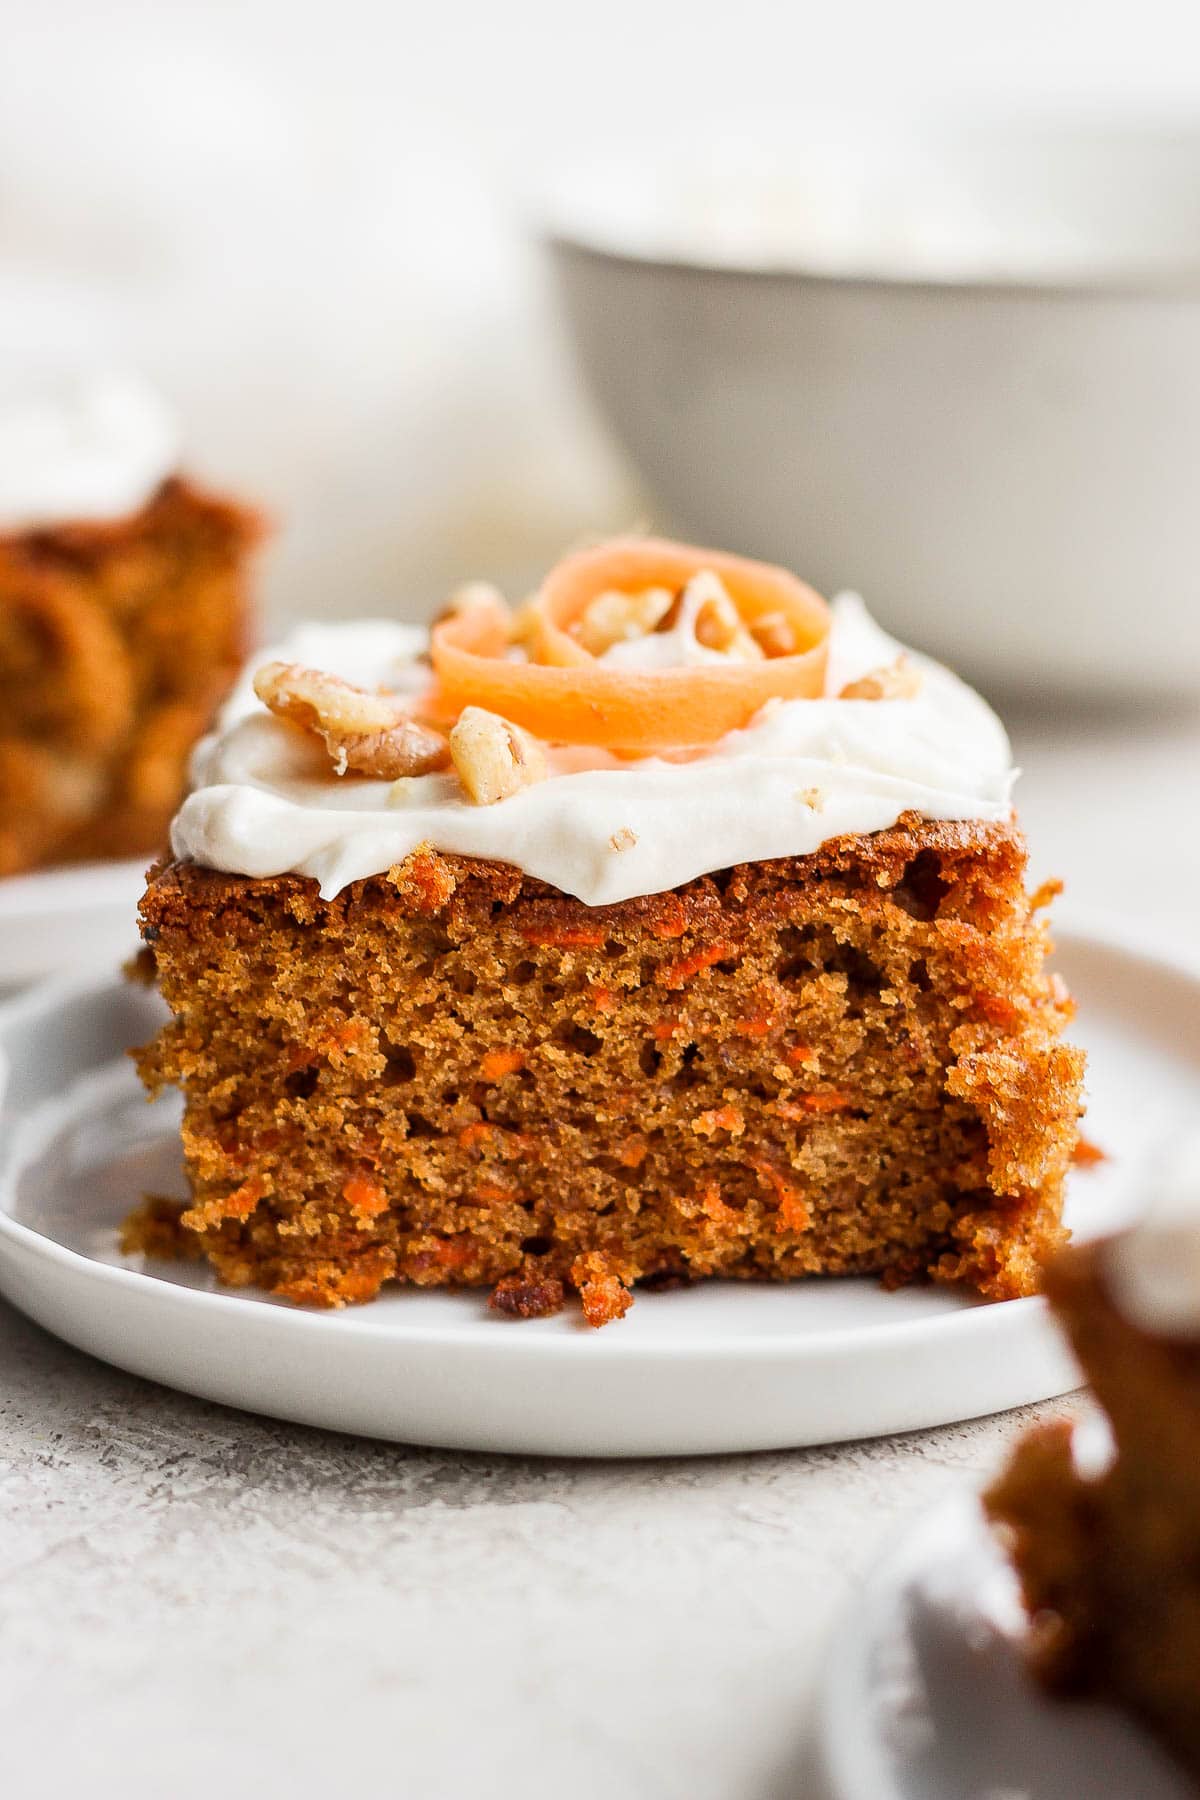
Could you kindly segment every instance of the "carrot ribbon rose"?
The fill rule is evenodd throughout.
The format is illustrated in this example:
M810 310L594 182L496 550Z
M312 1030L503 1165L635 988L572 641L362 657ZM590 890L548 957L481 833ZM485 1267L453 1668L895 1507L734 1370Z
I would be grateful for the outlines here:
M523 620L529 661L512 657L513 617L500 600L485 598L440 621L433 629L432 652L440 709L452 713L470 704L485 708L549 741L641 753L706 745L745 725L770 698L817 698L823 691L829 632L829 612L821 596L787 571L729 554L651 539L614 541L567 557L550 572ZM572 631L599 594L667 589L676 593L705 570L717 575L750 633L762 621L794 647L784 654L654 669L609 666L588 652Z

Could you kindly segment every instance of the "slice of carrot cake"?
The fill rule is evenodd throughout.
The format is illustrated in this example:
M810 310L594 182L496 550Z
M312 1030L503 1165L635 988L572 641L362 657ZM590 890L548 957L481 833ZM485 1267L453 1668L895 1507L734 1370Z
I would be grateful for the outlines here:
M184 790L187 758L235 678L248 644L247 554L261 532L256 515L185 480L176 471L178 446L174 422L155 396L126 380L98 377L0 406L0 877L41 864L157 852Z
M1061 1420L1036 1428L1022 1439L1008 1468L987 1494L986 1507L1008 1540L1032 1621L1029 1653L1036 1675L1055 1691L1105 1697L1130 1708L1200 1779L1200 1146L1197 1140L1190 1159L1180 1162L1145 1220L1118 1238L1069 1249L1047 1271L1046 1289L1111 1429L1105 1446L1090 1427Z
M490 1287L500 1312L543 1315L575 1291L593 1324L620 1316L636 1283L870 1272L894 1284L930 1277L1001 1297L1033 1291L1041 1257L1059 1242L1063 1179L1077 1132L1083 1057L1060 1037L1071 1005L1045 966L1046 932L1024 887L1025 848L1011 816L1009 745L987 706L944 668L900 650L848 595L832 609L787 572L686 546L634 539L570 556L515 614L490 589L466 589L431 633L384 622L310 629L242 684L197 760L197 784L173 824L173 858L153 871L140 913L171 1021L139 1059L148 1087L181 1087L190 1205L151 1205L129 1229L129 1247L173 1241L208 1257L224 1279L324 1305L372 1298L384 1282Z

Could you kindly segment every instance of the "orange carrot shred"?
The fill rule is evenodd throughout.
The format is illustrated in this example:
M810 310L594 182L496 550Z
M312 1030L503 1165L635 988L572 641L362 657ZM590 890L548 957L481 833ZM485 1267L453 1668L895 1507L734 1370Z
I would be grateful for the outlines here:
M1080 1136L1072 1153L1072 1162L1079 1167L1092 1167L1109 1160L1109 1154L1089 1139Z
M673 987L682 985L695 974L723 960L736 956L736 947L729 942L720 941L697 949L684 956L662 966L657 970L655 978L660 984Z
M773 1103L771 1109L779 1117L793 1121L801 1121L815 1114L832 1113L849 1109L855 1103L851 1094L838 1090L823 1090L799 1096L792 1099L779 1099Z
M731 1104L727 1104L720 1107L708 1110L699 1114L690 1124L693 1132L711 1137L718 1131L725 1131L733 1135L740 1134L744 1129L744 1115L739 1108Z
M372 1219L387 1211L389 1202L379 1184L364 1175L356 1174L348 1178L343 1184L342 1195L352 1212L364 1219Z
M663 911L651 922L651 930L655 936L662 938L674 938L682 935L687 928L687 913L681 901L674 894L664 898Z

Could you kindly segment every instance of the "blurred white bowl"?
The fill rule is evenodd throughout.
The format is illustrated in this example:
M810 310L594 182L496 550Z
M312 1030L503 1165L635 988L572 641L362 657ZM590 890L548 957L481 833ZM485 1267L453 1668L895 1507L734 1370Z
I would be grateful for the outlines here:
M678 528L791 565L826 590L858 586L889 627L997 688L1049 696L1200 695L1200 506L1200 136L1163 131L994 127L813 147L790 163L698 186L613 169L563 187L549 236L562 298L583 368L602 410Z

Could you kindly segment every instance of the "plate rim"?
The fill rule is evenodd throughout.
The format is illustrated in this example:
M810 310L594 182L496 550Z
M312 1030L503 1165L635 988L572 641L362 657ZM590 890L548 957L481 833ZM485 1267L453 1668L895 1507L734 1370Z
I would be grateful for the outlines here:
M816 1746L822 1775L831 1800L896 1800L894 1784L884 1794L879 1784L881 1772L878 1737L860 1730L863 1714L858 1704L860 1666L873 1647L879 1614L890 1594L922 1562L926 1544L932 1538L947 1535L947 1527L963 1526L981 1507L979 1487L962 1484L944 1493L939 1499L899 1521L886 1536L849 1600L843 1603L827 1643L825 1662L816 1684L813 1707Z
M990 1528L982 1501L986 1484L1003 1464L1002 1460L979 1477L949 1486L938 1498L902 1518L888 1531L853 1593L844 1599L826 1646L826 1656L815 1683L810 1713L813 1746L822 1784L823 1800L903 1800L890 1762L886 1761L883 1734L877 1729L863 1731L863 1722L876 1716L864 1693L864 1675L869 1659L878 1652L880 1623L892 1616L901 1593L914 1577L928 1571L933 1558L947 1545L973 1547L987 1555L1009 1586L1019 1619L1027 1620L1016 1572ZM1059 1702L1039 1689L1031 1674L1019 1690L1028 1695L1029 1704L1090 1706L1122 1720L1138 1736L1148 1754L1162 1758L1166 1754L1138 1723L1100 1695ZM1011 1644L1014 1656L1020 1656L1021 1642L993 1621L985 1622ZM1114 1789L1112 1800L1124 1800Z
M84 902L90 906L111 904L128 893L128 884L133 881L143 882L154 860L142 855L131 858L96 860L29 870L0 878L0 923L9 922L35 910L42 915L68 910ZM46 986L57 977L43 978L30 985ZM131 916L131 931L137 922Z
M722 1335L720 1330L680 1339L645 1340L589 1331L548 1334L497 1330L491 1346L499 1356L603 1357L618 1360L702 1361L714 1357L753 1360L785 1354L796 1363L845 1352L847 1340L881 1353L890 1342L918 1350L930 1338L951 1349L956 1335L968 1330L974 1343L987 1331L1001 1340L1032 1318L1047 1319L1046 1300L1037 1295L974 1304L924 1317L795 1333L777 1330L760 1334ZM19 1255L58 1264L75 1280L232 1317L270 1319L274 1330L298 1335L332 1327L356 1337L436 1345L447 1350L477 1341L480 1318L435 1325L372 1319L370 1308L323 1311L275 1304L261 1296L190 1288L135 1269L101 1262L14 1218L9 1208L12 1173L5 1145L0 1143L0 1235ZM1200 985L1200 954L1178 951L1108 915L1063 907L1055 927L1058 941L1104 950L1151 965L1159 975L1180 975ZM0 1039L24 1025L75 1002L125 989L118 975L93 971L43 980L0 1004ZM0 1102L4 1091L3 1052L0 1048Z

